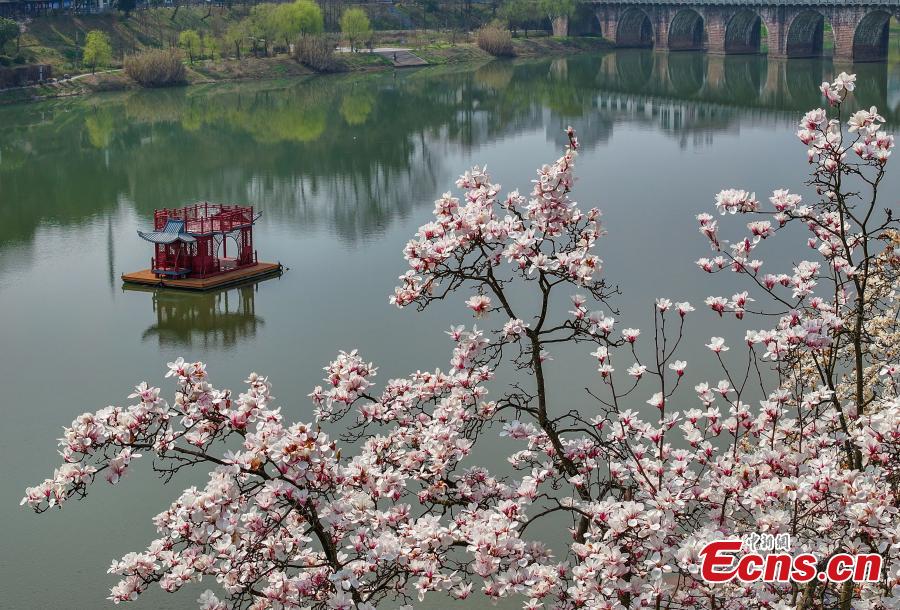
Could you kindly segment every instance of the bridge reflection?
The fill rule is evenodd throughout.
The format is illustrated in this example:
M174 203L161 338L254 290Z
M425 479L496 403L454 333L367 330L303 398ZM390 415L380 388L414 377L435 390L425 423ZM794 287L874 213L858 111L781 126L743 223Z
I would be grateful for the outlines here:
M599 61L597 83L604 89L753 108L765 108L777 111L802 110L821 105L822 100L817 88L820 83L833 77L835 69L831 61L823 58L782 60L753 56L712 55L701 53L662 54L639 50L622 50L602 56ZM900 111L900 100L888 98L890 80L900 82L897 66L873 63L853 65L852 71L856 72L858 86L854 97L861 106L877 105L893 121Z
M570 124L578 129L584 146L599 146L610 138L616 123L627 122L648 123L680 140L683 146L708 144L715 133L732 129L736 121L752 121L758 124L782 124L789 129L807 109L823 105L817 87L823 80L832 79L835 69L831 61L820 59L776 60L758 56L716 56L695 52L662 54L646 50L623 49L598 57L579 57L555 60L547 75L567 99L580 99L581 107L576 104L566 112L554 112L546 126L547 137L564 144L561 129ZM857 88L850 104L865 107L876 105L891 124L900 119L900 71L896 65L860 64L852 67L857 73ZM580 90L580 96L567 91L571 88Z

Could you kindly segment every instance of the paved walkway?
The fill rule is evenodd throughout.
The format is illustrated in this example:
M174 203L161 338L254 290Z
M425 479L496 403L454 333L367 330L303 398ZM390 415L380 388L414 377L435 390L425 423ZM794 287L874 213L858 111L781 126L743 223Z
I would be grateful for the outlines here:
M78 80L86 77L103 74L121 72L124 70L120 68L121 69L113 69L102 71L98 71L94 73L85 73L73 76L65 80L71 81ZM63 80L60 76L59 80L61 81Z
M376 47L371 51L380 55L390 61L394 67L411 67L428 65L428 62L412 53L410 49L398 47ZM338 49L339 52L350 52L349 48L343 47Z

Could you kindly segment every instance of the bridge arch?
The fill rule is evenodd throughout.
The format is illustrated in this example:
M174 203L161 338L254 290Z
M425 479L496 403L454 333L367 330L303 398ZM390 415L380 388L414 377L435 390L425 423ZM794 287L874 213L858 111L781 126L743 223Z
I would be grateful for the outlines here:
M668 30L668 50L700 50L704 49L705 36L704 19L697 11L689 8L677 12L670 24Z
M604 34L602 30L600 19L598 15L589 3L579 3L574 13L570 19L569 31L570 35L585 36L600 36Z
M853 39L853 60L858 61L882 61L886 59L888 51L890 13L883 11L874 11L865 15L856 26Z
M742 9L733 15L726 25L724 47L725 54L756 54L761 52L761 32L763 21L759 14L749 9Z
M626 10L619 19L616 31L616 45L622 47L630 47L647 48L653 46L654 35L652 22L647 14L643 10L632 7Z
M796 15L789 25L787 36L785 53L789 57L818 57L823 55L825 17L816 10L804 10Z

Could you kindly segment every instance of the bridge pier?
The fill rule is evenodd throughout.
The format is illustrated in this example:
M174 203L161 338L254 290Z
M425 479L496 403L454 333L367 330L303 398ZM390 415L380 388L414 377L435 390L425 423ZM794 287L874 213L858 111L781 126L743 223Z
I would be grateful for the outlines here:
M760 17L767 30L767 52L770 57L777 58L784 58L788 56L787 47L788 29L785 25L788 23L787 18L786 9L783 5L776 7L769 7L763 8L760 12Z
M858 11L842 11L833 13L829 19L831 24L834 40L833 61L852 62L854 58L853 45L856 27L860 17Z
M568 35L569 27L569 16L559 16L551 19L552 29L553 36L560 37L564 37Z
M655 50L662 51L669 51L669 25L671 21L670 14L670 10L661 9L653 12L656 14L650 15L653 26L653 46Z
M730 16L726 10L719 7L711 7L706 9L705 13L705 17L707 36L707 51L712 54L718 55L722 55L726 53L725 46L725 41L726 27Z

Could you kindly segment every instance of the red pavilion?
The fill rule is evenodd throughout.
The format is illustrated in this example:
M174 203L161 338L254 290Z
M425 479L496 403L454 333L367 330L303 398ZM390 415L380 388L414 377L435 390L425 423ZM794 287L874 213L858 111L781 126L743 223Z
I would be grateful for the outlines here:
M282 268L279 264L260 263L254 249L253 228L261 214L254 211L254 207L203 202L177 209L161 209L154 212L154 231L137 231L140 237L154 244L154 253L149 270L123 275L123 280L137 283L199 289L209 288L271 273Z

